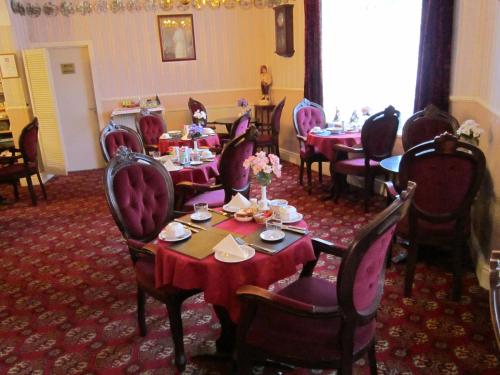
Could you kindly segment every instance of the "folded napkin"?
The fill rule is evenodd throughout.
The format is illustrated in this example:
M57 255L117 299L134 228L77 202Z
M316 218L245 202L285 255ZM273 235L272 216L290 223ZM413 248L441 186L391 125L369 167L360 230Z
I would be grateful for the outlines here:
M240 209L242 209L250 207L251 204L248 199L244 197L241 193L237 193L231 200L227 205L230 206Z
M233 236L229 234L220 241L213 249L214 251L219 253L228 254L239 259L246 259L247 253L243 250L241 248L235 240Z
M170 158L167 158L164 162L163 164L166 168L168 171L175 170L176 168L176 167L173 162L172 162Z
M170 139L171 137L169 133L164 133L158 138L163 139Z

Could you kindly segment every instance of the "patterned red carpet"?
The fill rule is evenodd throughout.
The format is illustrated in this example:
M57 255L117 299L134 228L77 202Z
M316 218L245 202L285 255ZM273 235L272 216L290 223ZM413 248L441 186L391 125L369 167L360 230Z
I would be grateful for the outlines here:
M147 301L148 336L144 338L139 337L136 325L135 281L128 252L107 208L101 182L102 171L90 171L57 178L47 184L49 199L32 208L25 188L18 203L0 205L0 374L173 374L171 341L165 307L152 300ZM449 298L451 275L431 264L419 262L413 299L402 298L403 265L392 266L387 272L385 291L378 317L377 350L379 374L500 374L500 367L489 316L487 292L479 287L474 274L470 270L466 275L463 297L459 303L452 303ZM364 214L361 205L348 199L341 199L337 204L321 201L318 189L309 197L297 183L297 166L285 165L283 179L273 181L269 196L287 199L302 212L316 235L335 241L348 243L356 230L366 223L384 204L383 198L375 199L370 214ZM200 354L213 352L219 325L211 308L200 297L187 300L183 310L186 350L190 360L185 374L228 374L231 369L228 363L192 357ZM319 263L316 272L318 276L335 280L338 260L324 257ZM355 373L366 374L369 369L361 359L355 366ZM332 371L296 371L292 374L332 374ZM0 187L0 194L12 200L10 187ZM255 368L254 374L277 373L271 369ZM290 280L284 280L273 287L280 288Z

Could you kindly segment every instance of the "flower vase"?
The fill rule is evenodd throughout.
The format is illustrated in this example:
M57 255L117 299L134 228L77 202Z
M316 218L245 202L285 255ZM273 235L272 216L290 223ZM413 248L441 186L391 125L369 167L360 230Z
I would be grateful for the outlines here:
M270 209L269 202L269 201L267 198L267 186L265 185L261 185L261 198L258 204L258 207L259 211L266 211Z
M193 139L193 151L195 152L199 152L198 143L196 139Z

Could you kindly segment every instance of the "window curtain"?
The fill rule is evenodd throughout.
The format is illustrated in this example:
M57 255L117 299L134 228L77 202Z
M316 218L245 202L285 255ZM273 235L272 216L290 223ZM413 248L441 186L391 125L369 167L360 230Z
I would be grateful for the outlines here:
M304 93L304 97L323 106L322 62L321 53L321 0L304 0L305 20L305 70Z
M452 37L454 6L454 0L422 0L421 32L420 36L419 57L417 72L417 77L414 107L415 112L421 110L431 103L443 110L448 111L449 105L451 57Z

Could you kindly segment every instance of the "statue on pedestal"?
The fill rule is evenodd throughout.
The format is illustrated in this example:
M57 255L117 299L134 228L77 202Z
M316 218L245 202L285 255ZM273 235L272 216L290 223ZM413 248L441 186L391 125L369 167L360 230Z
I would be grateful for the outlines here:
M269 74L268 69L266 65L262 65L260 68L261 93L261 98L259 102L260 105L267 105L271 104L270 95L270 87L272 84L272 77L270 73Z

